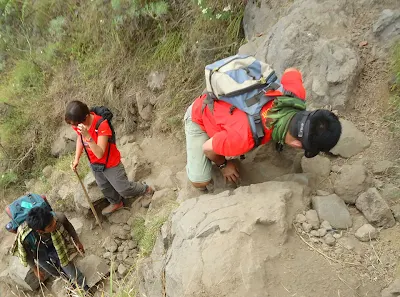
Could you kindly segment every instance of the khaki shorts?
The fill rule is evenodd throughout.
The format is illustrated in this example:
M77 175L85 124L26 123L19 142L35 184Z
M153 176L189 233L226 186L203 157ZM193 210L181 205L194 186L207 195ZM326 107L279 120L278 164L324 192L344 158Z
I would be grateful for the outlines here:
M191 118L192 108L192 104L187 110L184 117L185 129L186 140L187 158L187 164L186 169L188 178L191 182L200 183L211 181L212 162L204 155L202 145L210 138L205 131L203 131L197 123L192 122Z

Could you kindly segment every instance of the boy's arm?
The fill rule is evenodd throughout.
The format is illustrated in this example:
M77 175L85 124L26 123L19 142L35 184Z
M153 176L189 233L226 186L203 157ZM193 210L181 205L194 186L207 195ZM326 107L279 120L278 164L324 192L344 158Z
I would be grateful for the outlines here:
M59 222L63 224L64 227L69 234L77 245L80 244L80 240L78 236L76 231L73 226L67 218L63 213L56 213L56 216Z

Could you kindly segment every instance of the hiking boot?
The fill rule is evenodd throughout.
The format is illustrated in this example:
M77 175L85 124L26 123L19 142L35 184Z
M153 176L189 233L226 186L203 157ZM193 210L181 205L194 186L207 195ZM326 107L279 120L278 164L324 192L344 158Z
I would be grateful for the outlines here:
M146 185L146 190L144 196L148 198L151 198L154 194L155 190L151 187L148 185Z
M124 207L124 204L122 200L120 203L115 204L111 204L103 209L102 211L102 215L108 215Z

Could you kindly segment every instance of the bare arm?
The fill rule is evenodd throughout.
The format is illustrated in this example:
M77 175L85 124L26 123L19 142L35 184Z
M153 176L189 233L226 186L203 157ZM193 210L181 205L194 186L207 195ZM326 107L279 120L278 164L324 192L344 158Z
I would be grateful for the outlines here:
M75 243L80 243L80 241L75 229L74 228L73 226L67 218L63 213L56 213L57 220L61 223L62 223L64 227L69 234L73 239Z
M203 151L206 157L219 166L225 162L225 157L221 155L216 154L213 149L212 144L212 142L213 138L211 138L203 144Z
M226 166L225 167L221 169L222 173L227 180L236 183L239 181L239 171L235 163L231 161L227 161L226 160L225 156L220 155L218 154L213 150L212 143L213 138L211 138L203 144L203 151L206 157L212 161L218 166L222 165L226 162Z
M96 144L94 141L92 141L88 142L90 148L94 154L98 159L101 159L105 153L108 142L108 136L99 136Z

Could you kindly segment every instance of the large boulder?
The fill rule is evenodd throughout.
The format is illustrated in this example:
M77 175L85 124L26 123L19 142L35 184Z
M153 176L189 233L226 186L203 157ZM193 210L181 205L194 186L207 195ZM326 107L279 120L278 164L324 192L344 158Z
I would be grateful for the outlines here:
M109 265L107 265L105 260L93 254L80 259L75 263L78 268L86 278L86 282L90 288L95 285L106 277L110 274L110 269Z
M366 190L368 188L370 181L368 177L366 168L362 165L343 165L335 181L334 186L334 190L337 195L342 198L345 202L350 204L354 204L359 194Z
M69 126L65 125L63 125L56 134L58 136L54 143L52 145L51 150L51 154L56 157L58 157L75 151L77 135L75 131Z
M39 288L40 284L37 278L29 266L27 267L23 266L20 261L17 257L13 257L10 261L9 266L6 270L2 271L0 276L0 280L6 282L10 284L15 284L23 290L30 291L34 291Z
M92 172L89 172L86 176L83 181L83 183L88 193L91 202L94 203L104 198L104 197L101 191L97 186L94 176ZM90 208L90 206L87 200L86 196L82 187L77 187L76 190L74 197L75 205L78 212L80 212L87 213L87 212Z
M342 133L338 142L334 148L332 148L331 153L337 155L347 158L349 158L363 151L370 146L370 142L367 138L364 133L357 129L357 127L351 122L347 120L341 119L340 120L342 127Z
M142 179L150 175L151 171L151 166L149 161L144 158L144 154L138 143L134 142L135 143L128 143L120 147L120 150L122 158L122 163L124 164L127 174L129 180L133 181L137 181Z
M248 1L246 9L245 27L246 37L254 46L247 45L248 54L255 54L257 58L270 63L280 76L286 68L295 66L302 71L306 88L309 92L307 97L312 106L319 107L329 105L335 108L343 108L352 95L355 82L360 70L359 56L350 42L350 32L348 28L352 23L351 10L347 9L348 3L344 0L333 1L299 0L288 6L276 1L266 1L262 4L258 1Z
M394 10L386 9L381 12L379 17L373 26L373 31L375 35L378 39L382 41L389 47L395 41L400 39L400 9Z
M201 296L264 296L273 285L267 278L269 263L280 256L283 250L282 246L287 240L293 216L306 208L304 200L304 187L296 183L268 182L261 184L253 185L236 189L232 194L228 191L215 195L203 195L196 199L190 199L183 202L173 215L169 224L164 225L150 259L145 262L140 270L141 285L140 289L143 296L161 296L164 288L167 296L200 296L198 292L203 292ZM164 282L159 276L165 275Z

